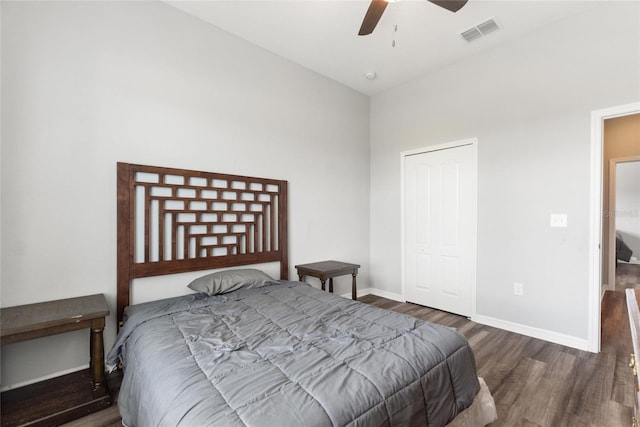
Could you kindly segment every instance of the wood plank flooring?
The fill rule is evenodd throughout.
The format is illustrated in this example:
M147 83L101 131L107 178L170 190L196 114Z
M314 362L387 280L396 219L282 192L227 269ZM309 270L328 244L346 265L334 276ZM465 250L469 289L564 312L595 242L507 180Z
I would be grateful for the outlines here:
M479 375L484 378L495 399L499 419L491 426L598 426L627 426L631 424L633 379L627 365L630 352L630 338L626 318L626 307L623 292L608 292L605 298L603 333L602 351L598 354L589 353L475 323L463 317L411 304L395 302L372 296L365 296L360 300L374 305L412 315L422 319L456 328L467 337L474 351Z
M475 353L479 376L484 378L495 399L499 420L490 426L554 427L565 426L614 427L631 425L633 389L633 379L628 364L631 348L624 289L630 287L640 288L640 265L621 264L618 273L616 291L606 291L602 304L602 348L599 354L585 352L475 323L463 317L408 303L401 303L371 295L363 296L360 301L456 328L467 337ZM114 427L120 425L120 416L115 406L65 425L69 427Z

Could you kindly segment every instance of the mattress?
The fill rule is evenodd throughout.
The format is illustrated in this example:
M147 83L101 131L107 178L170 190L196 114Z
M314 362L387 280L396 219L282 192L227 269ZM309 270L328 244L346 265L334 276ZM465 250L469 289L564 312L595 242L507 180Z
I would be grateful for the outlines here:
M196 294L127 307L125 314L126 321L107 357L107 366L113 369L120 364L124 371L118 402L125 426L291 426L365 426L388 425L444 426L472 403L480 388L473 353L466 339L454 329L343 298L314 288L302 282L278 281L259 288L243 289L220 295Z

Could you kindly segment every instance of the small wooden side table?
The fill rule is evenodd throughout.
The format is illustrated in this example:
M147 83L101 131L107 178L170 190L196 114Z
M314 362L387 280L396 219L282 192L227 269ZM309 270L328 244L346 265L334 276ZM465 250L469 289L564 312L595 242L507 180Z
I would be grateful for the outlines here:
M90 328L90 366L88 370L83 370L1 393L1 426L42 425L57 425L105 408L111 405L112 401L105 378L103 332L105 325L105 317L109 315L109 309L102 294L3 308L1 310L0 346L86 328Z
M318 278L321 282L322 290L325 290L325 284L327 279L329 279L329 292L333 293L333 278L339 276L350 274L352 275L352 299L357 301L357 293L356 278L360 265L331 260L319 262L297 265L295 267L301 282L306 275Z

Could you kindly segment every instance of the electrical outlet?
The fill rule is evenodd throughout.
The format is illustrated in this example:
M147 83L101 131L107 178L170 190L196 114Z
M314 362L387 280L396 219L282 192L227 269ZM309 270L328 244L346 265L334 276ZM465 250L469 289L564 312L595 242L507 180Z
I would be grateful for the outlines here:
M524 291L524 287L523 283L519 283L515 282L514 284L513 282L513 291L514 295L521 296L523 296Z

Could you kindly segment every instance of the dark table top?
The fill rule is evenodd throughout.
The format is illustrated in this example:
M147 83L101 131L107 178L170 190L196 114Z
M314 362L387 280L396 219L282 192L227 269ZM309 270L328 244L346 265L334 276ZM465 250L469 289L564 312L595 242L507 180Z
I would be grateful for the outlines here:
M45 302L1 308L1 315L0 338L44 329L108 316L109 309L102 294L91 295Z
M344 271L348 271L357 270L360 266L360 265L331 260L327 260L329 261L324 261L306 264L295 265L295 269L303 270L321 272L326 274L337 273Z

